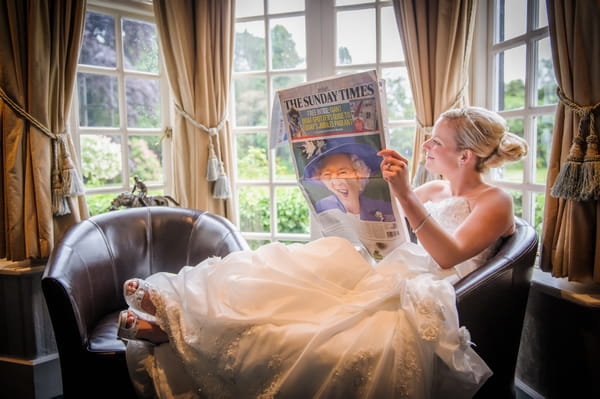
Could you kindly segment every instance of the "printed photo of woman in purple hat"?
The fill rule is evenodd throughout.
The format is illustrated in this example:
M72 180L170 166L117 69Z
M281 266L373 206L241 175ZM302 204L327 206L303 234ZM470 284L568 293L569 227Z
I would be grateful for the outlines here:
M304 168L304 178L307 183L324 186L329 192L327 196L313 201L316 213L319 214L328 210L337 210L347 214L354 215L362 221L379 221L394 222L395 218L388 190L374 190L376 195L371 196L367 195L366 190L371 178L380 173L380 166L381 159L377 154L377 150L369 144L358 142L353 138L328 138L317 154L307 160L308 162ZM381 179L381 187L388 188ZM382 195L382 191L387 194Z

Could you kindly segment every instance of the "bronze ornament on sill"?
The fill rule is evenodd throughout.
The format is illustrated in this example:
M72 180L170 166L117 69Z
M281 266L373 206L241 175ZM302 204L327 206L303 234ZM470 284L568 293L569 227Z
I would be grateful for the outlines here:
M123 192L113 199L108 209L110 212L122 208L144 207L149 206L169 206L173 205L179 207L180 205L177 201L170 196L164 195L151 196L147 195L147 187L143 181L136 176L134 178L135 182L131 192Z

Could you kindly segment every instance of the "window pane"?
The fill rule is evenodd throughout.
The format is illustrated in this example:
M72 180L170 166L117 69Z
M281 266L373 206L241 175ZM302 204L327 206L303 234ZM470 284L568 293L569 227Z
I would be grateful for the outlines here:
M505 41L523 34L526 32L527 22L526 23L527 13L527 2L522 0L498 0L497 3L498 10L496 19L497 27L496 38L497 42Z
M258 20L257 22L235 23L234 72L257 71L264 71L266 68L266 50L265 41L264 22Z
M122 183L122 160L121 141L120 136L114 135L80 135L81 152L82 172L83 181L86 187L97 187L105 185L114 185Z
M268 106L267 99L266 79L263 77L255 78L242 78L234 80L235 98L235 119L237 127L246 126L246 127L255 126L267 126L268 121L267 116L267 110Z
M400 68L387 68L382 70L382 78L385 80L388 110L388 120L413 120L415 116L414 104L407 70L404 66Z
M499 53L497 56L498 74L499 78L498 87L498 110L505 110L523 108L525 104L525 90L526 58L525 47L524 45Z
M338 49L337 60L337 65L347 65L373 63L376 61L376 34L375 9L360 10L337 12L337 43L336 48Z
M537 17L536 26L537 28L544 27L548 25L548 18L547 14L546 1L540 0L538 0L538 13Z
M150 23L125 19L122 21L124 65L125 69L153 73L159 73L158 43L156 26Z
M514 209L514 214L519 217L523 217L523 193L522 191L512 190L507 190L507 192L511 195L513 199Z
M496 178L507 181L523 183L524 179L524 159L516 162L506 163L500 167L495 169ZM514 118L508 119L507 117L508 131L509 131L521 137L524 137L524 122L523 118Z
M394 128L390 129L390 140L389 147L395 150L403 156L409 160L409 164L413 162L413 149L415 137L415 127L404 127L402 128Z
M543 218L545 199L545 194L535 194L534 197L535 201L535 205L534 220L533 225L537 232L540 237L542 236Z
M268 9L270 14L287 12L304 11L304 1L300 0L295 1L285 0L268 0Z
M142 128L159 128L161 119L160 110L160 90L159 81L154 79L132 78L125 78L127 109L127 122L129 127Z
M293 164L289 145L286 144L279 147L275 150L275 180L296 180L296 175L295 168Z
M381 62L403 61L404 57L402 45L393 7L383 7L381 10Z
M535 118L536 124L536 130L537 140L536 144L535 183L541 184L545 184L546 180L549 162L553 128L554 124L554 114L539 116Z
M263 9L264 0L247 0L239 1L241 0L236 0L235 9L235 17L237 18L251 16L255 16L264 14L264 7Z
M237 168L238 178L244 180L265 180L269 178L268 159L268 137L266 133L253 133L249 134L236 134L237 164Z
M270 31L271 38L272 60L272 65L273 69L284 69L303 68L306 66L305 21L305 17L295 17L291 18L273 19L271 23L272 27Z
M287 75L277 76L273 77L272 85L274 92L282 89L289 88L302 83L305 82L306 79L304 74L299 74L289 75L285 74Z
M80 126L91 127L118 127L120 122L119 120L118 99L118 85L117 78L112 76L82 73L78 73L77 80L79 107L79 120Z
M108 15L89 12L86 15L86 19L82 41L82 45L79 58L79 63L82 64L107 67L116 67L115 24L114 18Z
M139 135L137 136L129 136L128 140L129 160L128 158L129 172L130 177L137 176L146 184L153 183L163 183L162 162L162 147L160 141L162 136L154 135Z
M277 219L278 225L277 229L279 233L298 233L309 234L309 212L306 200L298 187L277 187L275 192L277 208Z
M240 222L240 230L246 232L270 232L270 226L269 191L268 187L240 187L238 193L239 214Z
M536 42L536 50L537 64L536 77L537 105L543 105L556 104L558 100L556 93L557 85L553 68L553 64L550 46L550 42L549 37Z

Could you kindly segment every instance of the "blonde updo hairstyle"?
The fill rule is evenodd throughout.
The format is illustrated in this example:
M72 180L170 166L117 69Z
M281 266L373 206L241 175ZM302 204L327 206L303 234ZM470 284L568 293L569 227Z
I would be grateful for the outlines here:
M485 172L490 168L498 167L507 162L518 161L526 155L528 150L528 143L520 137L507 131L506 121L498 114L484 108L471 106L455 109L451 109L443 113L439 118L449 121L456 130L456 143L459 150L470 149L477 157L476 171Z

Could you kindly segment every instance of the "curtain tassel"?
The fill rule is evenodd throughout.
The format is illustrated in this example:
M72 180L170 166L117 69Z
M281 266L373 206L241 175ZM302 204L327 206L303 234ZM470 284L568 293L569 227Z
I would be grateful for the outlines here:
M53 153L52 166L51 187L52 209L53 216L63 216L71 213L71 211L67 198L64 194L64 186L62 181L60 168L58 160L59 158L59 151L58 142L59 138L52 139L52 149Z
M566 161L562 166L551 191L551 195L556 198L574 199L578 199L581 191L581 179L583 159L582 148L583 139L579 136L575 138L570 150L569 155Z
M582 201L593 200L598 200L600 197L600 156L598 152L598 137L595 133L592 122L591 134L586 138L587 144L586 153L582 167L582 184L580 197Z
M231 189L229 179L227 175L224 170L223 163L221 163L219 176L215 183L213 190L213 197L216 199L226 199L231 197Z
M580 117L577 134L574 139L565 164L563 164L551 191L552 197L584 201L600 198L600 157L598 153L598 137L596 132L594 111L600 108L600 103L590 106L581 106L564 94L560 87L557 87L557 94L559 101ZM585 145L585 155L583 150Z
M209 136L209 155L207 164L206 175L206 180L210 182L217 181L219 177L220 172L219 171L220 164L215 152L214 145L213 146L212 136Z
M63 195L70 196L83 195L85 191L83 184L75 168L66 146L65 140L61 136L60 140L62 152L61 167L61 171Z

